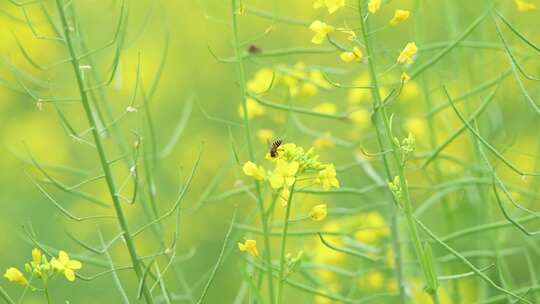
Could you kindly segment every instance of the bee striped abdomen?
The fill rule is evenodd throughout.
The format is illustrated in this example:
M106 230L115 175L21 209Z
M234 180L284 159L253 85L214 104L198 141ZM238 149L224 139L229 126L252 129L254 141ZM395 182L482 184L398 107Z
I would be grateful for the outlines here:
M273 158L277 157L278 151L279 146L282 144L282 140L278 140L280 139L273 141L271 146L270 148L270 152L269 152L271 157Z

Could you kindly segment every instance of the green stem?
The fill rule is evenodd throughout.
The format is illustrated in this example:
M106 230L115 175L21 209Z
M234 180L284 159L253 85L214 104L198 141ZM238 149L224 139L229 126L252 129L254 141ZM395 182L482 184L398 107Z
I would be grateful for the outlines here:
M237 63L237 70L239 83L240 95L242 102L244 128L248 149L248 153L251 160L255 160L255 156L253 146L250 125L248 116L247 99L247 94L245 86L246 81L245 72L242 59L242 53L240 47L240 42L238 33L237 8L237 0L231 0L232 4L232 26L234 50ZM266 261L266 270L268 277L268 288L270 300L270 303L274 303L275 299L273 281L271 251L268 225L260 187L258 181L254 181L258 206L260 214L264 240L265 252L264 256Z
M11 304L15 304L14 300L10 297L8 293L0 286L0 296L6 303Z
M375 62L374 54L368 35L369 17L364 24L362 10L363 0L358 0L358 8L363 40L365 45L368 62L368 67L372 89L372 94L374 99L376 112L374 125L377 130L377 137L383 137L390 146L391 155L400 180L400 186L402 190L403 206L406 221L412 241L415 252L425 277L426 283L430 281L430 272L426 265L425 258L425 253L421 243L417 227L414 220L412 206L403 163L400 154L400 150L393 141L388 117L384 106L382 106L382 99L380 94L374 62ZM383 159L389 180L393 179L388 161L383 154ZM381 151L387 151L386 146L382 138L378 138ZM400 281L400 288L401 300L404 301L403 281ZM436 289L433 296L434 300L438 301ZM381 132L378 122L382 121L383 130Z
M379 124L382 119L381 115L383 108L381 108L382 100L380 93L373 60L373 52L368 38L367 29L367 19L365 25L363 21L362 4L362 0L358 0L358 11L361 27L363 39L365 43L368 61L368 67L370 79L372 95L374 99L374 109L380 109L376 111L373 116L373 122L376 132L377 140L380 151L387 151L388 144L383 140L383 134ZM399 288L399 295L400 303L407 303L405 288L405 281L403 271L403 263L401 257L401 251L399 237L399 233L396 206L398 203L395 197L392 195L393 202L391 205L390 225L392 236L392 246L394 253L394 260L396 267L396 273L395 273ZM391 170L391 165L387 158L387 154L382 154L382 158L387 180L392 180L393 176Z
M290 190L286 208L284 218L283 228L281 238L279 268L279 276L278 293L277 304L279 304L282 302L284 281L286 281L285 272L285 262L286 242L289 223L290 213L295 184L293 184Z
M139 279L142 279L142 271L136 251L134 243L129 232L128 224L121 205L112 174L102 141L101 140L94 115L92 112L88 96L85 90L84 82L81 74L79 61L73 45L68 22L63 7L61 0L56 0L56 4L59 14L67 46L71 59L72 65L78 86L84 111L89 124L92 129L92 133L98 154L102 169L104 173L106 182L114 207L117 217L119 225L123 233L124 239L131 259L132 265ZM143 295L147 303L153 303L152 297L146 285L143 283Z
M431 293L432 301L434 304L438 304L440 303L437 292L436 292L432 294Z
M44 291L47 301L48 304L51 304L52 302L48 289L48 283L46 279L44 279Z

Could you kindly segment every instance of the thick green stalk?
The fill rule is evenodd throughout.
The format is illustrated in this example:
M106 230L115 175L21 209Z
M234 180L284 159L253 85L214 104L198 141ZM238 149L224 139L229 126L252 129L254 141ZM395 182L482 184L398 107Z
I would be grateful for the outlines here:
M401 255L401 249L399 237L399 230L396 206L398 202L392 194L392 201L389 207L391 210L390 223L392 242L392 248L394 252L394 262L396 266L396 277L398 285L400 300L402 304L407 303L405 288L405 281L403 271L403 263ZM372 85L372 95L374 99L374 109L380 109L382 102L376 76L376 72L372 61L372 57L368 54L368 62L370 77L370 81ZM379 110L377 110L373 115L373 123L376 131L376 135L380 151L387 151L388 143L384 143L382 131L378 125L381 119L381 115ZM362 12L362 0L358 0L358 4L359 16L361 24L362 34L366 44L367 53L372 53L371 47L367 41L367 30L363 21ZM386 154L381 154L382 158L387 180L393 180L392 170Z
M71 57L71 61L78 86L83 107L89 124L92 129L92 133L106 182L114 207L117 217L119 225L122 230L125 242L131 259L132 265L139 279L142 279L142 269L136 251L135 245L129 231L128 224L121 205L112 174L102 141L96 123L85 88L84 83L80 69L80 64L74 48L66 15L65 14L61 0L56 0L57 9L59 13L68 51ZM152 297L146 285L143 283L143 295L147 303L153 303Z
M285 263L286 241L289 223L290 213L292 203L292 199L295 185L293 184L290 190L286 208L284 218L283 228L281 238L279 268L279 274L278 293L277 304L279 304L282 302L283 292L283 288L285 280L286 280L285 275Z
M430 279L430 273L425 262L425 253L420 241L418 230L414 220L412 207L406 178L400 155L399 147L394 144L386 111L382 103L377 79L377 75L374 63L374 53L369 39L368 30L369 17L364 24L362 10L363 0L358 0L358 9L361 26L362 35L366 49L366 53L368 60L368 67L372 89L372 94L375 105L374 124L377 131L377 136L384 137L379 139L381 151L386 151L386 147L389 145L395 168L400 179L400 185L403 196L403 206L405 217L411 236L414 249L424 274L427 283ZM392 180L394 176L390 170L389 164L383 154L383 159L389 180ZM434 303L438 302L436 289L432 295ZM381 130L379 125L382 121L383 130ZM403 287L400 283L400 294Z
M138 195L144 208L150 221L155 221L159 216L157 209L157 205L151 188L154 182L151 176L151 171L147 156L143 157L147 188L147 199L145 195ZM129 154L129 146L122 134L117 124L111 124L110 127L112 136L119 149L121 155L125 155L124 161L129 168L133 168L137 165L134 158ZM105 111L105 118L111 121L115 120L109 98L105 89L107 87L89 91L91 92L96 106L99 110L99 103L101 102ZM152 159L155 163L157 159L155 139L153 128L150 117L149 103L155 91L156 85L155 81L151 88L151 91L147 97L145 94L144 108L148 121L152 150ZM177 264L173 263L171 268L176 278L180 283L190 302L194 302L191 289L188 285L182 272ZM100 76L92 54L85 56L92 69L90 69L91 75L96 86L103 82ZM159 241L162 247L166 247L160 223L156 223L153 227L152 232ZM79 43L83 54L91 53L86 44L83 33L79 33ZM75 6L75 2L70 6L73 14L76 13ZM143 145L144 155L148 155L145 143ZM169 259L174 253L171 251L166 254ZM119 17L123 18L123 14Z
M232 0L232 22L233 40L235 56L237 63L237 71L239 78L240 95L242 102L243 116L245 133L248 149L249 158L254 161L255 157L252 140L247 104L247 94L245 86L246 79L245 74L240 46L240 42L238 32L238 24L237 20L238 12L237 0ZM273 281L271 251L268 224L268 218L266 215L260 187L258 181L254 181L257 199L261 220L265 250L266 269L268 277L268 284L270 303L274 303L275 299Z

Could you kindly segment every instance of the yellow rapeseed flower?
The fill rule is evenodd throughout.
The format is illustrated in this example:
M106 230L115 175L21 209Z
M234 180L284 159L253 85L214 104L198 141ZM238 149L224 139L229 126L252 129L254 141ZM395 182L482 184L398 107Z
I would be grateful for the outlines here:
M315 221L320 221L324 220L327 216L327 205L325 204L320 204L315 206L314 206L311 211L310 214L311 219Z
M76 260L71 260L66 252L61 250L57 259L53 258L50 263L53 268L61 272L65 275L66 279L71 282L75 280L75 274L74 270L78 270L78 269L82 268L82 263Z
M382 0L370 0L368 4L368 11L372 14L374 14L380 9Z
M240 251L245 252L246 252L254 257L258 257L259 256L259 252L257 248L257 245L256 240L248 239L243 243L238 242L238 247Z
M403 63L412 64L413 62L413 58L416 54L418 50L416 44L413 42L409 42L402 51L399 56L397 60L398 63Z
M266 109L255 100L251 98L247 98L246 102L247 104L248 119L251 119L264 115ZM244 109L242 104L241 103L238 109L238 113L240 117L243 117Z
M281 187L285 186L289 187L293 185L296 179L296 174L299 168L299 164L297 161L287 162L281 159L277 159L276 166L270 177L270 183L272 188L277 189L281 188Z
M27 280L24 276L21 271L14 267L9 267L6 271L4 275L5 278L11 282L17 283L24 286L28 285L28 281Z
M535 4L520 0L514 0L515 3L518 11L523 12L528 12L536 10L536 8L537 8Z
M247 161L243 166L243 171L245 175L252 177L257 180L264 180L266 174L265 170L262 166L258 166L252 162L251 161Z
M315 34L312 39L311 42L315 44L322 44L328 33L332 32L334 31L334 27L323 22L318 20L315 20L309 27L310 31L311 30L316 33Z
M403 83L407 83L411 78L406 72L403 72L400 77L401 82Z
M357 62L362 60L363 56L361 49L355 46L352 51L344 52L343 52L340 54L340 58L345 62Z
M40 249L38 248L34 248L32 251L32 261L37 265L41 264L42 258L42 253Z
M333 187L337 188L341 187L340 186L339 182L336 177L336 172L335 168L333 164L329 164L323 169L319 171L317 181L320 185L321 184L324 190L327 190Z
M266 143L272 140L275 136L274 131L269 129L261 129L257 131L256 135L259 140L263 143Z
M410 11L406 10L397 9L394 14L393 18L391 19L390 24L394 26L399 24L405 21L409 18L410 14Z
M333 14L335 12L340 8L345 6L345 0L316 0L313 5L314 9L320 8L324 6L328 9L329 14Z

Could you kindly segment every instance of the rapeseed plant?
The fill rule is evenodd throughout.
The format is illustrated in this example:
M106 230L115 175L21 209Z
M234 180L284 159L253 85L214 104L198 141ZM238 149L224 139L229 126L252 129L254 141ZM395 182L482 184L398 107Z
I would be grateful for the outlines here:
M82 263L76 260L70 259L68 255L65 251L60 250L57 257L48 257L38 248L34 248L31 253L32 259L26 263L24 268L29 278L28 280L23 273L18 269L14 267L9 267L5 272L4 277L11 282L16 283L37 292L43 292L46 298L47 303L53 303L49 291L51 282L60 274L64 276L69 283L75 281L75 270L78 270L82 268ZM35 278L41 281L41 287L34 285L33 280Z

